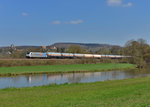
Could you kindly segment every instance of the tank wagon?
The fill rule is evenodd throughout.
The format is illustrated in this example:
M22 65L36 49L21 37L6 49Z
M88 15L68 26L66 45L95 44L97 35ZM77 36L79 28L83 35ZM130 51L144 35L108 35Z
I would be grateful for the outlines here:
M83 54L69 53L64 53L50 52L43 53L41 52L29 52L26 54L26 58L48 58L46 59L51 58L71 58L69 59L74 58L93 58L97 59L104 58L119 59L124 58L122 57L126 57L127 56L115 55L105 55L91 54Z

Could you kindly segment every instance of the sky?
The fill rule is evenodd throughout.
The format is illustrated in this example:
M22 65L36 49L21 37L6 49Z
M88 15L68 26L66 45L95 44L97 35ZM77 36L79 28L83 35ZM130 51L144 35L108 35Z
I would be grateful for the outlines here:
M0 0L0 46L8 46L12 44L17 46L22 45L50 45L57 42L66 42L87 43L97 43L119 45L124 46L128 40L142 38L146 40L150 45L150 0Z

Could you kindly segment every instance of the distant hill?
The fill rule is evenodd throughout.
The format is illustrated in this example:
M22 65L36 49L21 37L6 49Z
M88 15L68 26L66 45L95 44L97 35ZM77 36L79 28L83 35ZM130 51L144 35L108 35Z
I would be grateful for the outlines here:
M116 45L103 44L93 43L67 43L61 42L59 43L55 43L49 46L46 47L48 48L52 46L55 46L57 48L63 48L67 49L72 45L77 45L81 47L83 49L94 51L97 51L101 48L109 49L114 47L118 48L122 48L120 46ZM41 48L41 46L15 46L15 48L23 50L26 49L30 49L28 48L32 49ZM8 46L6 47L0 47L0 49L10 48Z
M96 51L100 49L101 48L109 49L113 47L117 47L120 48L120 46L116 45L103 44L91 43L65 43L61 42L63 43L55 43L52 45L50 46L54 46L58 48L68 48L72 45L77 45L81 47L83 49L91 50L92 51Z

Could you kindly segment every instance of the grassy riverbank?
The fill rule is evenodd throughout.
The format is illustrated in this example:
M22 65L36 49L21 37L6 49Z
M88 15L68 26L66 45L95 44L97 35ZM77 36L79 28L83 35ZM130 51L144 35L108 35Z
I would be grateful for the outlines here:
M56 86L58 85L47 86L28 88L22 88L16 89L14 88L10 89L6 89L0 90L0 107L72 107L123 107L145 107L150 106L150 99L149 101L150 95L150 78L138 78L134 79L120 80L115 81L111 81L101 82L91 83L64 85Z
M76 72L91 71L99 71L110 70L123 69L134 68L136 67L132 64L128 64L116 63L100 63L98 64L79 64L63 65L52 65L36 66L30 66L14 67L1 67L0 70L0 75L15 75L19 74L38 73L48 73L65 72L74 72L78 71Z

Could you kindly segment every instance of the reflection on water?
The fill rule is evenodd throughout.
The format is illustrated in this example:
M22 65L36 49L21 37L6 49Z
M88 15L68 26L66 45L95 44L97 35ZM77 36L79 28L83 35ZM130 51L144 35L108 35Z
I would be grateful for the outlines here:
M75 83L79 83L94 82L98 81L113 80L117 80L129 78L141 77L150 76L150 72L145 71L147 72L128 71L111 71L107 72L97 72L79 73L74 73L56 74L44 74L28 75L20 76L4 77L0 77L0 89L10 87L27 87L40 86L50 84L60 84L69 83L67 84Z

